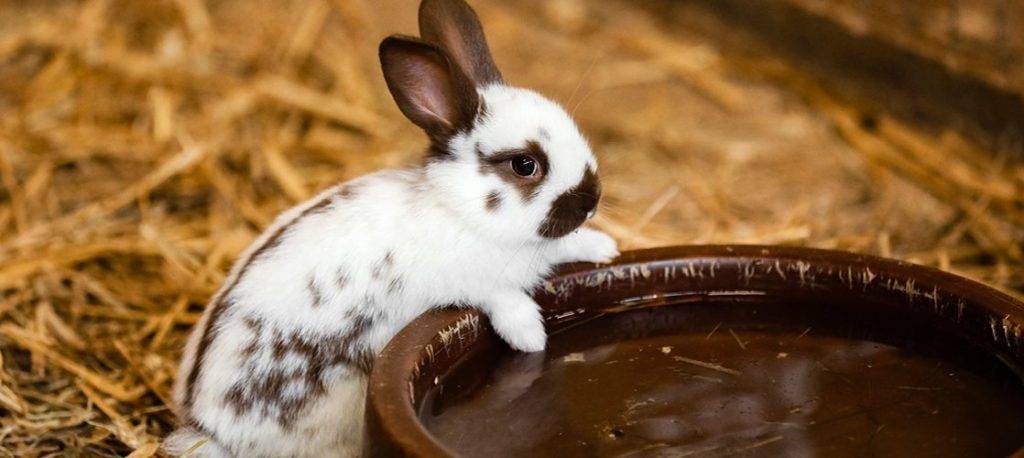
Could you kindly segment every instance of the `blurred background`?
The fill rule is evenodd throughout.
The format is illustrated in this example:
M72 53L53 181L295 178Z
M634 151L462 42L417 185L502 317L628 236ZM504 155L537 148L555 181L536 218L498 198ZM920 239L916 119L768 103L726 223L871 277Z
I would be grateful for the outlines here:
M422 156L426 138L396 110L383 84L376 58L377 43L390 33L415 34L417 0L0 0L0 418L0 454L14 457L70 454L151 456L173 423L168 394L183 339L236 256L281 211L336 182L376 170L413 164ZM575 114L600 158L606 198L594 224L616 237L625 249L675 244L748 243L806 245L890 256L954 271L1021 297L1024 284L1024 4L1010 0L514 0L470 0L481 16L498 62L510 83L540 90Z

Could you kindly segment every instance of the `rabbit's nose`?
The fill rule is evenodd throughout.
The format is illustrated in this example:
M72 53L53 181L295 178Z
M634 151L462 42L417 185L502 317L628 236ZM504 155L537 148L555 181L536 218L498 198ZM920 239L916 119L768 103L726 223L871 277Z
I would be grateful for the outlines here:
M578 203L578 210L580 214L585 215L589 219L595 213L598 200L591 196L579 196Z

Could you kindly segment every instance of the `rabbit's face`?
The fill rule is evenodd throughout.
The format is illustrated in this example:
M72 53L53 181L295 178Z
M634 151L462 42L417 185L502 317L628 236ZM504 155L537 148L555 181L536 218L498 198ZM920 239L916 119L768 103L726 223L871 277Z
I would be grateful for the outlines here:
M595 210L601 194L596 161L587 143L570 117L560 106L532 91L496 84L481 89L481 107L470 129L451 138L444 154L436 155L428 162L427 174L434 190L443 194L442 198L461 217L473 226L507 239L550 239L564 236L579 227Z
M558 105L533 92L506 85L492 57L477 15L464 0L424 0L420 5L419 20L422 39L404 36L390 36L381 43L380 55L384 77L399 108L408 119L425 131L431 140L430 154L425 169L428 192L468 225L492 235L517 242L560 238L578 228L594 211L601 196L594 155L569 115Z

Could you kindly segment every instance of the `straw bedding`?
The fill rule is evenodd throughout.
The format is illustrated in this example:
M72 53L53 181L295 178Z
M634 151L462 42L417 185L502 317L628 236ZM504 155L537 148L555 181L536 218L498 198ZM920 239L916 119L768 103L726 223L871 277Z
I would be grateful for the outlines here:
M281 211L338 181L383 168L411 164L419 158L426 141L394 108L383 86L376 61L376 45L387 33L414 33L416 0L219 0L53 0L26 2L0 0L0 373L0 454L15 456L66 454L151 456L173 424L168 392L184 338L236 255ZM573 110L601 159L606 198L594 224L615 236L626 249L670 244L738 242L809 245L893 256L956 271L1015 294L1024 289L1024 168L998 152L986 151L953 132L926 132L881 114L869 120L783 62L730 55L705 36L668 27L636 2L574 0L505 2L476 0L500 65L513 83L538 89Z

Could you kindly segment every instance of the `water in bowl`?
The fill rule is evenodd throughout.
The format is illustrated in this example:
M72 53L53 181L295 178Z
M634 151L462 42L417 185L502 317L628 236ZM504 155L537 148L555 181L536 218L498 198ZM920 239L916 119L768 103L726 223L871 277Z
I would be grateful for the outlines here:
M711 304L688 305L675 309L668 307L601 318L553 335L544 354L523 354L501 349L457 368L431 395L421 415L430 432L449 448L463 456L718 456L738 454L776 456L1006 456L1024 445L1024 399L1018 377L999 360L926 322L893 327L890 320L911 320L915 317L888 317L888 326L871 325L871 320L847 319L837 312L822 320L820 309Z

